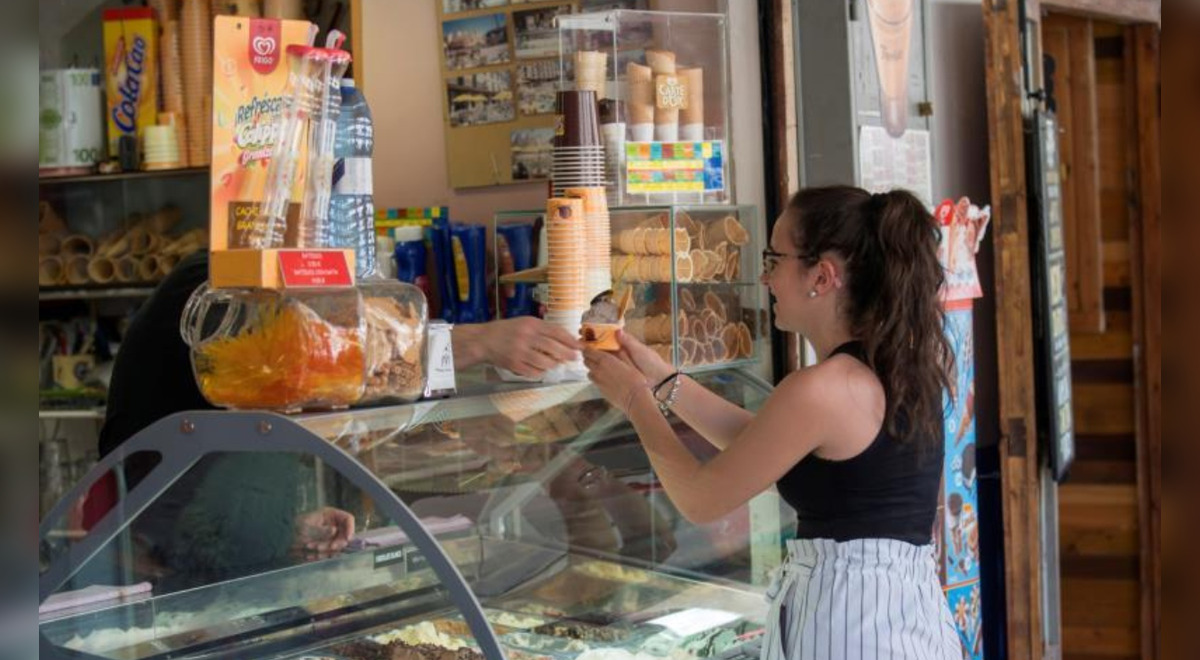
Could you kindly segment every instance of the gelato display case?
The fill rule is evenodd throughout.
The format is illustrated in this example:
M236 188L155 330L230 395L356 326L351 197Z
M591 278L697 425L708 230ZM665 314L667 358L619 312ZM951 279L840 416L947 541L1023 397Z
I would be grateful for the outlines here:
M624 318L624 330L658 351L663 358L685 372L754 364L760 359L770 330L766 316L765 288L760 281L762 251L765 241L755 207L747 205L717 205L695 206L666 205L610 208L612 278L616 289L633 288L632 303ZM535 313L539 296L537 278L521 278L520 266L546 263L543 214L536 211L507 211L496 214L493 223L497 289L498 317ZM521 238L519 263L511 255L519 248L509 248L514 235Z
M588 382L530 386L498 383L488 370L460 374L460 396L450 399L290 416L264 412L207 411L172 415L147 428L99 463L45 518L40 529L39 638L43 658L441 658L694 658L749 655L766 615L765 578L779 563L787 506L769 492L717 522L692 525L672 506L629 424ZM732 402L755 411L769 394L769 385L740 369L713 369L696 378ZM104 484L115 484L117 505L82 525L85 495ZM702 458L717 451L675 419L682 441Z
M733 190L728 27L725 14L628 10L620 9L558 16L561 88L594 92L599 104L599 123L605 155L605 178L612 206L658 203L732 203L737 201Z

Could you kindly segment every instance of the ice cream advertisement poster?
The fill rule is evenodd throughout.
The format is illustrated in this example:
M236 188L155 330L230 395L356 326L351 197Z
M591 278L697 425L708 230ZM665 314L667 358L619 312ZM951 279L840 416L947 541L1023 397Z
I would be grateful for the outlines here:
M946 444L944 472L945 480L943 505L944 517L943 528L946 584L950 585L979 578L979 550L976 454L976 436L974 406L974 366L973 359L972 314L970 310L955 310L947 313L947 333L955 354L955 375L948 396L945 423L945 440Z
M947 590L947 594L951 615L963 646L963 657L967 660L982 660L983 655L981 589L979 581L958 586Z

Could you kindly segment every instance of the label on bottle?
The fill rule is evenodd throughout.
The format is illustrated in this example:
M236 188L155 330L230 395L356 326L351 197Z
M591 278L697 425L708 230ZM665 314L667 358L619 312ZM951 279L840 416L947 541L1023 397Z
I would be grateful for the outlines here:
M344 161L344 175L334 184L333 195L373 195L373 182L372 159L368 157L346 157Z

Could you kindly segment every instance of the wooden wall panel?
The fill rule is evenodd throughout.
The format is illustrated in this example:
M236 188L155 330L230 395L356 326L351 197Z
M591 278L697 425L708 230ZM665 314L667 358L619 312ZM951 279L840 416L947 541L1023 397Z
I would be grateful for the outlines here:
M1138 470L1134 308L1133 189L1137 164L1136 153L1130 151L1133 88L1123 27L1097 23L1093 27L1098 166L1098 204L1104 326L1102 333L1086 332L1072 323L1072 369L1078 456L1068 481L1060 489L1060 536L1063 607L1063 654L1065 660L1116 660L1141 656L1141 597L1139 577L1142 540L1137 482Z
M1103 249L1099 205L1099 155L1094 46L1091 21L1076 17L1046 16L1042 24L1043 53L1055 62L1055 98L1059 123L1059 150L1062 169L1064 231L1067 271L1069 321L1071 329L1078 332L1103 332L1105 320L1103 306Z

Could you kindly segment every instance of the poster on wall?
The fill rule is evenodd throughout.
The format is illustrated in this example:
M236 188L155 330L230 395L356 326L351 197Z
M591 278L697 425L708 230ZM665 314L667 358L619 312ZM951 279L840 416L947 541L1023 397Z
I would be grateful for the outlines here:
M455 189L546 180L549 176L550 153L546 136L553 127L555 96L562 77L559 64L556 16L576 11L575 1L438 0L442 88L449 183Z
M859 135L860 186L872 193L881 193L897 188L910 190L932 211L932 156L929 131L914 129L906 130L901 137L892 137L885 128L874 126L862 126Z

